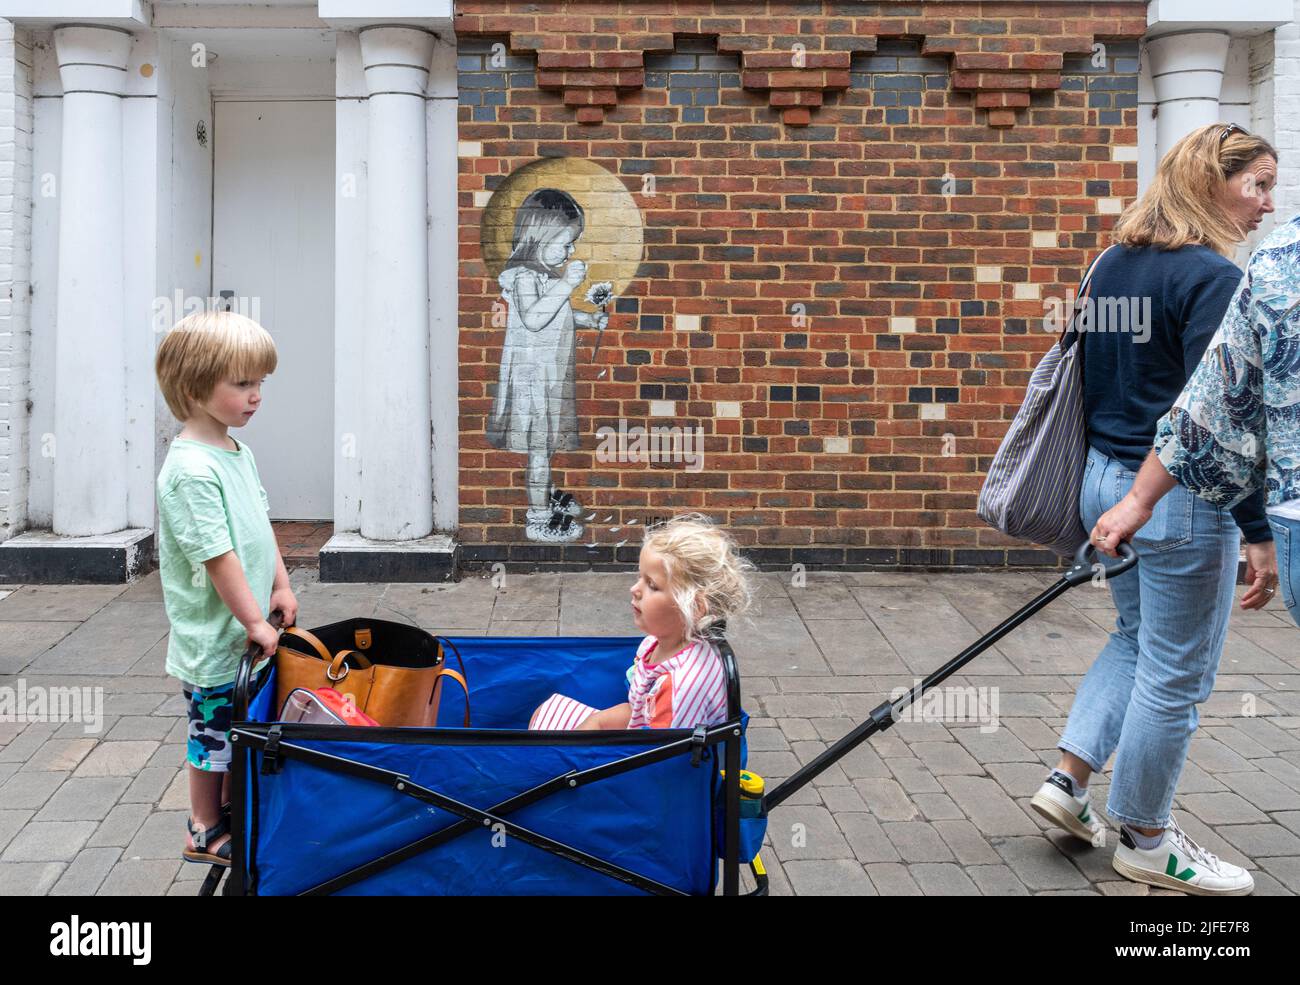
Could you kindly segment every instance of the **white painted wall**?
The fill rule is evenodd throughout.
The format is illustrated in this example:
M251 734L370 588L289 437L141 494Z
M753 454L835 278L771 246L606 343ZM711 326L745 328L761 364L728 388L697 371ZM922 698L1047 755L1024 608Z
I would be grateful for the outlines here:
M335 384L335 528L339 532L360 530L361 473L360 438L365 410L361 389L342 367L361 366L367 205L366 154L369 133L365 83L360 45L356 31L339 31L336 43L336 129L338 194L335 221L335 365L340 368ZM454 46L448 34L435 46L426 105L429 206L429 311L434 513L434 531L453 532L458 522L459 459L458 454L458 242L456 124L457 83Z
M1275 30L1272 87L1273 94L1274 142L1280 154L1278 187L1275 197L1278 220L1285 221L1300 211L1300 140L1300 22L1300 2L1296 2L1296 20Z
M0 20L0 542L23 530L27 516L29 418L26 408L30 353L30 273L32 141L32 56L30 32L16 29L9 20Z
M159 84L163 108L159 121L159 169L158 202L159 258L156 297L166 301L164 321L174 324L185 312L174 310L177 290L183 298L208 298L211 279L212 118L207 66L195 65L189 42L165 40L164 72ZM159 389L154 385L154 476L161 467L170 441L179 431L182 423L173 418ZM206 147L199 143L196 127L201 120L209 137ZM154 349L161 342L168 324L153 332Z
M336 40L336 174L337 190L335 221L335 429L334 518L336 531L359 531L361 519L361 477L360 442L364 414L363 389L345 368L362 366L367 199L366 154L369 132L365 81L358 33L339 31Z
M124 270L126 331L125 337L128 477L128 524L132 527L155 527L155 387L152 369L155 340L152 325L153 302L158 292L159 216L156 204L160 169L158 78L162 69L157 42L151 31L134 36L127 71L126 96L123 101L123 187L125 223L122 243L108 246L120 255ZM53 465L48 437L54 435L54 337L56 320L59 202L56 179L60 173L62 88L50 33L33 33L33 127L31 279L32 283L30 387L31 411L28 457L30 476L27 527L49 527L52 521ZM54 196L43 194L53 180ZM149 75L140 71L147 63Z

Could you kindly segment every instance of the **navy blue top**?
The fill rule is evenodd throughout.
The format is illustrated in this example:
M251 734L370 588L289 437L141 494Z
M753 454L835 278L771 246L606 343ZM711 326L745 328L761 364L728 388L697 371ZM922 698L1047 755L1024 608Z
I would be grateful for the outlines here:
M1137 471L1153 447L1157 422L1174 405L1216 331L1243 274L1233 262L1205 246L1189 246L1174 251L1117 245L1107 252L1094 271L1090 296L1094 302L1084 323L1084 401L1089 445ZM1265 510L1264 494L1262 488L1231 511L1249 543L1272 540Z

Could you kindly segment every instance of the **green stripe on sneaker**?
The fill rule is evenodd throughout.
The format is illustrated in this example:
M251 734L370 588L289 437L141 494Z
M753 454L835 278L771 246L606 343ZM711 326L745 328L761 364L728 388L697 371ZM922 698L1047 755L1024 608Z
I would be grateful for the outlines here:
M1170 853L1167 863L1165 874L1176 878L1182 881L1186 881L1196 874L1194 869L1189 867L1181 872L1177 872L1177 857L1172 853Z

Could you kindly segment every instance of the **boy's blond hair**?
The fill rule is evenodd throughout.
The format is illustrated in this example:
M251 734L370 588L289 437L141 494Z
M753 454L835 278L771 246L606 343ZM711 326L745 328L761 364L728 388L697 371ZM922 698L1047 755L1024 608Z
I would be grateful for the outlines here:
M201 311L185 317L169 331L158 348L156 359L156 375L169 409L178 420L187 421L193 416L197 405L209 399L217 384L224 380L258 379L276 370L277 354L271 335L255 321L237 313L228 311Z
M751 604L752 592L748 577L755 567L740 554L732 538L702 514L690 514L677 517L647 530L644 545L659 554L663 560L668 578L668 587L684 620L687 642L708 634L709 628L743 613ZM696 613L702 606L703 614L697 618Z

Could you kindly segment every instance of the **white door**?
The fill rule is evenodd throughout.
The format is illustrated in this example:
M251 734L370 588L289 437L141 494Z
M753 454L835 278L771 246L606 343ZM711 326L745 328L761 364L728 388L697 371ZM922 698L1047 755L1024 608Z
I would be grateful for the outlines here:
M333 101L217 101L214 126L213 297L232 292L231 309L258 319L276 341L279 366L262 387L262 407L247 426L233 433L253 448L274 519L317 520L333 518L333 440L334 334L333 330L335 117Z

